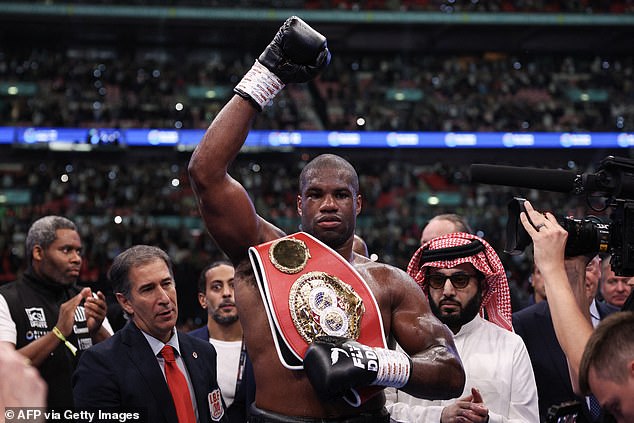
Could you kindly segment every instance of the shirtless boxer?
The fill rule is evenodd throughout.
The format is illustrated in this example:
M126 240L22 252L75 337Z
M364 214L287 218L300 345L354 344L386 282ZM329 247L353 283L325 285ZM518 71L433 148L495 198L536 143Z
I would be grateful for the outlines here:
M397 341L406 354L383 348L367 348L353 340L340 337L317 338L309 346L303 361L303 369L291 369L280 360L279 340L274 339L268 305L262 298L249 257L249 248L286 236L281 230L258 215L246 190L228 174L228 168L240 151L255 117L285 84L306 82L314 78L329 63L330 55L325 38L296 16L285 22L269 45L235 89L236 94L217 115L191 157L189 172L203 219L210 234L235 265L235 294L248 352L253 364L257 388L255 404L251 409L250 422L371 422L390 421L384 407L385 399L380 387L395 386L413 395L431 399L453 398L461 394L464 384L464 371L449 330L435 318L422 291L406 273L389 265L374 262L352 251L356 219L362 205L358 177L352 165L339 156L328 154L319 156L307 164L301 172L297 205L302 230L329 247L360 275L376 301L384 334L391 349ZM342 399L349 389L377 385L380 392L356 407ZM361 364L344 355L336 351L364 351ZM378 369L369 363L371 357L378 357Z

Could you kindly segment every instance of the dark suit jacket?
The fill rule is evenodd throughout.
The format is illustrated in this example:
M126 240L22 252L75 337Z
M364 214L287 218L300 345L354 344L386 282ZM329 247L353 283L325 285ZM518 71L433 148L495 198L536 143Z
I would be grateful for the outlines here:
M522 337L526 345L532 364L537 384L540 416L540 420L544 421L550 406L566 401L579 401L582 405L582 414L578 421L583 422L592 422L585 398L578 397L573 392L568 371L567 361L556 337L550 312L546 301L542 301L513 314L513 324L515 332ZM618 310L600 301L595 301L599 315L599 320ZM603 416L600 416L599 421L603 421Z
M235 395L233 403L227 409L227 414L230 423L242 423L246 422L247 412L251 404L255 399L255 382L253 372L253 368L250 360L247 354L242 380ZM187 334L200 339L209 342L209 332L206 325Z
M530 357L537 385L540 421L545 421L549 407L567 401L577 401L582 402L586 419L588 415L585 399L575 395L572 388L566 359L556 337L550 312L546 300L519 311L513 314L513 326L515 331L524 341Z
M144 336L133 322L129 323L109 339L90 348L83 353L73 377L73 393L76 407L114 411L136 408L147 412L147 422L156 423L177 423L176 412L168 386L157 360ZM208 342L203 342L184 333L178 333L180 351L194 388L199 418L202 423L216 421L228 422L225 412L221 420L212 420L209 403L208 395L218 388L216 374L216 352Z

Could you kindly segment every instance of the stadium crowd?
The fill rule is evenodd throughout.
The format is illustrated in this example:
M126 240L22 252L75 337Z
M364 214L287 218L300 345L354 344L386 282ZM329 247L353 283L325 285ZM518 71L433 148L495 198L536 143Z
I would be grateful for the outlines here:
M148 402L135 394L147 390L139 363L150 363L159 386L168 385L179 421L193 421L209 412L213 421L221 420L224 407L215 366L209 325L200 342L174 332L204 325L214 301L208 292L218 280L202 271L210 262L223 258L222 247L235 266L225 262L224 297L218 308L234 310L245 330L236 331L238 379L231 369L232 389L236 392L251 358L259 390L257 402L248 409L255 421L290 421L279 413L339 422L349 406L326 409L327 371L354 361L334 337L312 339L302 362L308 380L271 363L276 354L259 306L248 308L250 294L259 302L254 283L245 291L247 278L263 274L244 270L255 242L278 239L280 233L263 218L288 233L332 234L332 226L354 228L367 245L368 258L352 253L352 231L339 241L337 252L359 270L380 316L388 316L388 339L398 342L403 351L362 345L366 353L388 354L387 363L403 365L396 378L378 375L372 385L408 389L424 397L439 388L437 399L462 397L436 411L458 416L462 407L478 412L478 421L500 421L505 407L491 400L526 394L526 421L537 421L538 391L551 384L533 377L534 360L543 350L546 324L539 327L539 351L533 352L513 331L512 313L538 302L537 281L540 274L552 309L553 345L560 345L571 366L563 371L573 398L568 370L575 385L578 371L584 395L600 393L592 374L583 382L592 364L579 363L588 337L598 283L605 301L614 300L613 313L621 306L632 285L591 264L600 262L594 250L590 256L576 255L564 265L565 233L554 217L540 210L553 210L558 216L608 215L609 210L596 198L595 209L583 197L471 183L467 165L479 159L589 172L606 151L597 151L591 161L588 154L526 150L494 157L488 151L339 149L337 152L356 166L356 173L345 159L317 151L283 149L237 153L256 110L243 97L263 104L274 96L280 80L272 74L291 64L296 82L328 63L325 39L295 17L290 18L260 61L249 70L255 57L232 49L194 50L155 45L88 47L86 44L32 49L22 42L0 51L0 121L7 126L205 128L215 122L192 154L164 147L95 146L90 152L56 152L38 146L0 145L0 290L3 298L4 341L12 342L28 358L25 367L55 364L49 357L63 357L40 346L51 346L67 356L69 367L57 375L72 376L74 406L146 405L151 414L172 402ZM255 129L399 130L398 131L634 131L632 55L539 53L518 55L504 52L416 55L407 53L353 53L336 56L329 68L314 82L286 87L255 121ZM522 223L535 244L534 254L512 256L503 252L507 241L508 202L514 195L528 199ZM421 248L421 231L435 215L454 212L464 231L447 230ZM275 48L281 39L310 41L319 53L309 73L293 52ZM345 421L389 421L382 397L372 398L362 416ZM441 4L432 2L367 2L367 7L404 9ZM43 304L60 306L56 325L33 312ZM304 7L354 8L345 2L305 2ZM83 333L82 358L76 364L71 339ZM185 392L196 385L215 390L206 397L191 397ZM269 249L271 265L287 273L286 260ZM521 3L526 11L537 2L498 2L499 11ZM350 372L351 385L356 389L368 385ZM581 324L568 331L559 330L563 320ZM360 217L353 193L364 196ZM86 331L70 328L84 316ZM50 223L63 224L45 240ZM508 352L496 340L514 340ZM156 359L165 376L165 385L153 363ZM52 296L44 301L37 289L46 289ZM237 83L240 95L226 103ZM591 397L578 407L592 411ZM419 404L401 411L413 417ZM604 411L621 412L603 400ZM341 349L348 357L335 359L333 353ZM484 368L505 369L499 377ZM289 394L304 394L296 405ZM234 277L239 304L233 303ZM33 343L33 321L40 329ZM312 287L312 302L322 294ZM607 2L596 9L614 11ZM430 392L420 380L431 379ZM576 2L586 12L590 3ZM283 386L282 395L270 387ZM480 353L492 359L483 364ZM407 271L422 291L402 271Z
M258 119L256 127L261 129L459 131L628 131L634 130L634 86L632 82L634 63L631 56L613 57L544 54L522 57L510 54L494 53L456 55L356 54L336 56L326 72L312 85L291 86ZM250 55L238 57L230 51L192 52L184 58L170 50L124 52L113 49L68 48L0 52L0 81L16 89L11 96L5 91L0 98L0 120L6 125L26 126L195 128L204 129L218 112L238 78L254 61Z
M85 158L49 158L0 165L0 190L23 191L22 203L0 204L0 282L10 282L24 269L23 243L29 226L39 215L54 214L75 217L84 243L84 259L81 278L87 284L105 285L105 275L113 258L127 246L140 243L160 246L173 258L178 276L184 280L195 280L199 271L210 260L222 255L204 230L186 172L188 156L173 153L170 160L158 157L127 159L122 156L98 158L99 152ZM356 229L373 253L382 261L404 268L412 254L419 245L420 232L429 219L438 213L455 212L467 217L472 227L498 250L506 265L511 280L519 286L519 299L528 297L527 279L531 268L525 256L516 257L503 254L508 200L515 195L523 195L539 204L547 204L565 215L583 217L590 212L582 199L532 190L468 183L468 166L398 160L353 159L359 172L364 204ZM299 220L295 212L295 189L299 172L311 153L302 154L299 164L294 163L295 153L272 153L266 154L245 154L234 165L237 178L257 196L259 209L268 211L265 217L289 233L297 231ZM194 291L179 297L193 304L184 309L183 318L197 318ZM196 284L180 284L179 289L194 289Z

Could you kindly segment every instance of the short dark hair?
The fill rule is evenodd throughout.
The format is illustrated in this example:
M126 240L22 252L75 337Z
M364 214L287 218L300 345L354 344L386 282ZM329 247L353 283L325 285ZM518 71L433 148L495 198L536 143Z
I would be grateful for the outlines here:
M584 349L579 369L579 386L582 392L587 395L591 392L589 381L589 371L591 367L603 378L608 379L619 384L625 382L628 374L625 369L634 356L634 311L620 311L612 314L603 319L591 335Z
M359 180L357 172L350 162L340 156L332 154L321 154L306 164L302 170L299 177L299 186L300 192L302 192L307 182L310 173L314 171L319 171L325 169L336 169L345 170L349 175L355 191L354 195L359 193Z
M129 248L116 256L108 272L108 277L114 293L120 293L129 299L130 287L130 282L129 275L130 271L133 267L146 264L154 261L158 259L163 260L166 264L172 277L174 276L171 260L166 252L157 247L146 245L136 245Z
M31 226L28 231L25 244L26 248L27 265L31 268L33 255L33 249L36 245L40 245L43 249L47 249L56 239L56 231L62 229L69 229L78 232L78 229L75 223L65 217L53 215L49 215L36 220Z
M203 268L199 276L198 281L198 292L204 294L206 291L206 275L207 271L213 268L217 267L221 265L225 265L229 266L233 268L233 264L227 260L218 260L209 264Z

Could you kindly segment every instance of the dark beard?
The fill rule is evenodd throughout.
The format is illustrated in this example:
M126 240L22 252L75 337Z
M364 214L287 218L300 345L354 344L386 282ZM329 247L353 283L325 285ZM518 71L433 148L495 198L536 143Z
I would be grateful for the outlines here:
M221 315L218 313L213 313L212 316L213 320L217 323L221 325L230 325L238 321L239 317L238 315Z
M455 335L463 325L474 319L479 312L481 305L481 292L479 289L475 296L470 300L467 303L457 315L444 315L437 304L436 304L428 293L428 298L430 306L433 313L439 320L450 328Z

